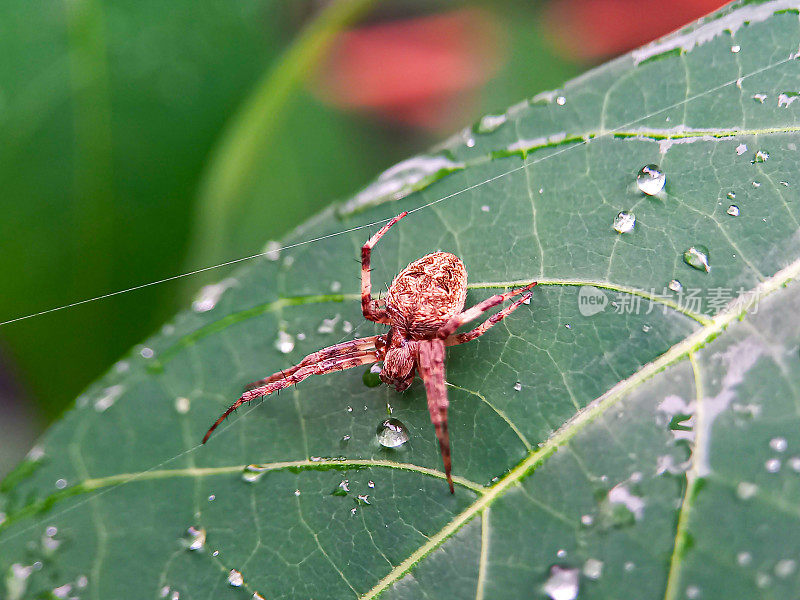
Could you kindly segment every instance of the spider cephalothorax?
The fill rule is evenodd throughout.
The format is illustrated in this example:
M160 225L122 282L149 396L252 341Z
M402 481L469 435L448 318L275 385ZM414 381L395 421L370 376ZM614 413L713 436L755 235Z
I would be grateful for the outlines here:
M395 277L384 300L374 300L371 295L370 260L371 249L390 228L408 214L404 212L390 221L365 243L362 249L361 287L362 309L365 318L391 326L387 334L358 339L328 347L308 355L299 364L254 383L210 428L203 439L204 444L216 427L234 410L243 404L299 382L311 375L331 372L382 361L381 380L402 392L411 385L416 372L423 378L427 395L429 413L436 432L451 494L453 489L447 417L448 402L444 374L445 347L463 343L475 339L530 298L531 294L527 294L468 332L455 334L460 326L479 317L483 312L533 287L535 282L517 290L495 295L464 311L467 288L467 273L462 261L451 253L435 252L412 262Z

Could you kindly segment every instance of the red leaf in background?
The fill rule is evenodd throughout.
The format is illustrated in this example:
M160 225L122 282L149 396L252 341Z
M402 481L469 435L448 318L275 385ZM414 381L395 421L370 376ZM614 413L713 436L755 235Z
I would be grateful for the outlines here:
M340 108L367 110L390 120L426 128L442 128L461 122L475 98L475 92L496 72L504 53L500 28L492 13L476 9L465 9L456 11L363 26L343 34L320 69L313 86L315 93L326 101Z
M585 60L595 60L620 54L649 42L711 12L727 3L721 0L561 0L552 2L545 11L546 28L556 45L563 51L573 57Z

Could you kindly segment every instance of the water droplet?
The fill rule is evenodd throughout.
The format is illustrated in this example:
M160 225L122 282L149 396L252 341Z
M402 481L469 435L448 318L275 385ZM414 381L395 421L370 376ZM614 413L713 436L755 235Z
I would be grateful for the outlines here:
M651 331L652 327L650 324L645 323L642 327L642 331L645 333L647 333Z
M520 382L516 382L513 387L514 390L517 391L521 391L522 387L522 385Z
M76 584L78 588L85 588L88 584L88 578L84 575L79 575L76 580Z
M782 180L778 182L780 183L779 184L785 187L788 187L790 182Z
M482 117L474 127L474 132L481 134L487 134L496 130L506 122L507 118L505 114L496 115L490 114Z
M641 168L637 176L637 185L640 191L648 195L655 195L662 191L665 185L665 173L661 171L657 165L651 164Z
M351 516L355 516L357 513L357 508L352 508L350 511Z
M778 107L788 107L796 100L800 97L800 93L796 92L790 92L788 93L780 93L778 96Z
M796 567L796 562L791 559L784 559L779 561L775 566L774 571L777 577L785 578L791 575L795 571Z
M57 531L57 527L53 526L48 526L45 530L45 535L49 537L52 537L56 535L58 530Z
M758 150L755 154L753 159L751 160L751 164L762 163L769 159L769 153L762 150Z
M746 144L739 144L735 149L737 155L741 156L743 154L747 151L747 147Z
M375 485L374 481L370 480L369 480L367 485L368 485L369 488L374 488L375 486Z
M754 497L758 491L758 487L756 484L744 481L738 483L736 490L737 495L740 499L744 500L748 500Z
M10 573L6 574L5 579L6 592L9 599L16 600L24 597L27 586L27 581L33 570L33 566L25 566L19 563L15 563L11 565Z
M629 561L624 564L624 570L628 572L629 572L633 571L635 567L635 563Z
M349 435L343 435L341 439L341 441L346 443L347 442L351 439L351 436Z
M208 501L211 502L215 501L216 497L214 494L212 494L208 496Z
M757 93L752 96L753 100L754 100L762 104L764 103L767 98L767 94L761 93Z
M103 412L112 406L124 392L124 386L118 384L105 388L101 396L94 403L94 407L97 412Z
M735 192L731 191L729 191L726 196L727 196L728 199L733 200L737 197L736 196Z
M281 249L281 244L277 241L268 241L264 248L262 252L267 260L273 261L277 261L280 257Z
M740 212L738 206L734 205L730 205L727 209L727 214L735 217L739 216Z
M347 406L346 409L346 410L348 413L352 413L353 412L353 408L351 406Z
M737 555L737 563L741 566L745 566L749 565L752 561L752 555L748 552L739 552Z
M242 474L242 478L244 482L253 483L259 481L262 477L264 473L268 470L268 467L264 465L252 464L248 464L245 468Z
M626 211L620 211L613 221L613 229L619 233L628 233L634 230L635 222L635 216L633 213Z
M190 400L185 397L178 397L175 401L175 410L180 414L186 414L190 409Z
M67 484L67 483L66 479L60 478L55 482L55 487L58 489L62 489L66 488Z
M348 321L343 321L342 326L342 331L345 333L349 333L353 331L353 324Z
M601 560L590 558L585 562L583 569L583 574L588 578L593 580L597 580L601 577L604 564Z
M757 181L753 181L752 184L753 187L755 188L759 188L761 185L761 183Z
M777 473L780 469L781 465L781 461L776 458L766 460L765 465L766 470L770 473Z
M632 493L628 487L626 481L617 485L609 491L607 498L609 503L613 505L618 505L613 510L612 517L616 515L624 518L625 522L615 522L612 524L619 525L627 524L629 517L623 514L619 509L623 507L632 514L635 520L639 520L643 517L645 505L643 498Z
M370 505L369 496L365 494L362 494L357 496L357 501L361 504Z
M155 354L154 350L148 347L142 347L139 352L142 357L146 359L148 359L152 358Z
M778 452L783 452L787 449L788 445L786 439L782 437L776 437L771 439L769 444L772 449Z
M550 575L543 587L543 591L553 600L574 600L577 598L579 589L579 574L578 569L559 566L555 565L550 568Z
M756 583L759 588L764 588L768 587L771 583L771 578L768 574L762 573L756 573Z
M264 596L257 592L254 592L252 598L252 600L266 600Z
M206 530L202 528L198 528L193 526L190 526L187 531L188 537L187 544L187 548L192 551L198 551L204 548L206 541Z
M671 291L678 292L682 291L682 285L679 280L674 279L669 282L668 287Z
M740 45L735 45L731 46L731 52L733 53L737 53L739 52L741 48Z
M480 207L483 212L490 212L491 209L490 208L488 205L484 205Z
M789 462L790 466L794 471L799 472L800 472L800 457L792 457Z
M410 438L407 428L402 422L394 418L390 418L383 421L378 427L376 433L378 442L384 447L391 448L400 446L409 440Z
M372 388L379 386L382 382L380 378L381 368L381 364L372 364L369 368L365 370L362 376L362 381L365 386Z
M212 556L215 557L217 557L219 555L219 551L217 550L216 550L212 552Z
M587 527L592 526L594 522L594 519L592 515L586 514L581 516L581 524Z
M333 333L336 325L341 317L338 313L336 316L330 319L323 319L322 323L317 329L318 333L328 334Z
M556 103L560 106L561 106L565 105L566 101L566 98L563 96L558 96L556 99Z
M709 255L708 248L702 245L695 245L685 250L683 256L684 262L695 269L710 272Z
M691 585L686 588L686 595L689 600L693 600L697 599L700 595L700 590L697 586Z
M522 300L522 304L526 305L530 305L532 296L528 295L525 295Z
M295 346L295 342L293 337L289 334L284 331L279 331L277 341L276 339L275 346L279 352L286 354L291 352Z
M52 594L57 598L67 598L69 594L72 589L72 585L68 583L61 586L52 589Z
M224 292L229 288L237 284L236 279L228 278L216 284L207 285L202 288L195 299L192 303L192 309L197 313L207 312L211 310L216 306Z
M298 489L297 488L294 492L294 494L297 498L298 497L301 495L301 491Z
M228 583L233 587L240 587L243 585L244 581L242 573L235 569L231 569L229 573L228 579Z
M331 493L331 495L336 496L347 496L350 490L349 485L349 480L343 479L338 485Z
M330 288L332 292L336 293L340 291L342 286L340 281L334 281L330 284Z

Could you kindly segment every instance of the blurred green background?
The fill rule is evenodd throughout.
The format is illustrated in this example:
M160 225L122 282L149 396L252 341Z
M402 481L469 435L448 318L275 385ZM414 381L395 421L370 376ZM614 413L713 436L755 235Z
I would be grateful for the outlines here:
M262 251L267 240L278 239L328 203L349 196L389 166L432 145L482 116L562 83L594 63L651 39L713 8L722 2L588 0L518 3L483 2L199 0L11 0L0 4L0 270L2 274L1 322ZM225 268L0 326L0 477L20 458L47 424L67 408L82 388L184 306L203 283L226 276ZM625 17L600 28L593 15L609 11L608 4L628 6ZM654 24L642 17L653 5L667 17Z

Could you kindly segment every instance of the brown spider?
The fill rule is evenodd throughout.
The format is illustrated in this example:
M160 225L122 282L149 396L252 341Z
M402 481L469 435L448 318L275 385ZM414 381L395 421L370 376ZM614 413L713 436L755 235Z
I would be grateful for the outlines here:
M447 420L448 403L444 369L445 347L472 341L531 298L529 293L489 318L470 332L455 334L460 326L479 317L483 312L533 287L536 282L504 294L496 294L465 311L467 274L463 262L457 257L447 252L435 252L412 262L395 277L384 300L374 300L371 295L370 260L371 249L390 228L408 213L404 212L391 220L363 245L361 263L361 291L363 315L366 319L391 326L387 334L368 337L333 345L306 356L299 364L254 383L210 428L203 438L204 444L215 429L230 413L243 404L297 383L311 375L327 373L382 361L381 380L399 391L405 391L411 384L417 369L426 387L429 413L438 439L450 492L454 494Z

